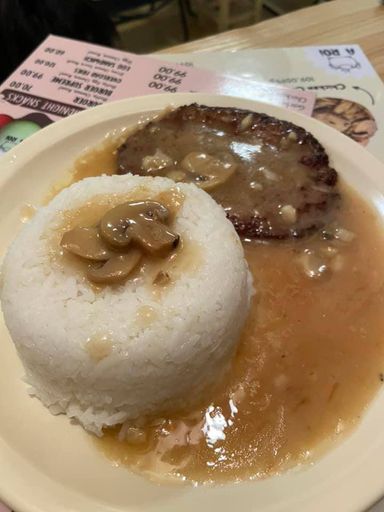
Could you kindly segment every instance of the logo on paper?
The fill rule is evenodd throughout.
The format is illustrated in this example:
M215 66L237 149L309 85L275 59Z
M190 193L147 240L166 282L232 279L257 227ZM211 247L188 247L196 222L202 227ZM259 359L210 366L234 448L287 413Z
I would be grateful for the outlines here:
M315 66L321 68L329 73L346 79L350 77L357 78L373 75L374 71L372 67L361 50L357 45L351 46L340 46L334 47L310 47L305 49L305 54Z
M342 71L348 74L352 70L361 68L361 64L352 56L329 56L328 59L329 66L333 69Z

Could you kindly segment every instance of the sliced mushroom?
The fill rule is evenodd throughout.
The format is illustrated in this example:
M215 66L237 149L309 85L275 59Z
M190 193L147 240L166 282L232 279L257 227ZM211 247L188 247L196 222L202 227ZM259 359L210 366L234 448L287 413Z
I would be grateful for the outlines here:
M162 254L176 248L180 239L179 235L172 232L167 227L156 220L144 219L139 217L131 221L127 229L127 233L131 240L135 242L148 252L153 253Z
M173 160L167 155L163 153L160 149L156 149L156 151L154 155L145 156L142 161L141 168L145 171L149 173L159 171L165 168L173 165Z
M177 182L184 181L185 181L187 177L187 173L186 172L182 170L175 169L170 171L169 171L166 176L171 179Z
M106 213L97 227L78 227L64 234L61 241L61 247L76 255L94 262L88 266L86 273L87 278L91 281L98 284L115 284L125 280L138 264L145 251L160 257L165 256L179 244L180 239L179 235L171 231L164 223L170 220L170 213L167 207L157 201L147 201L127 202L117 206Z
M127 278L132 271L133 271L140 261L142 255L140 250L132 248L127 254L115 254L103 265L99 267L89 266L87 273L87 278L91 281L98 284L115 284L120 282Z
M127 229L132 221L139 216L144 216L145 218L158 220L164 222L168 219L169 213L167 208L161 204L155 201L139 201L135 202L127 202L117 206L106 213L103 217L100 223L100 232L103 238L111 245L117 247L125 247L131 242L131 232Z
M160 270L157 274L153 281L153 284L161 287L165 286L169 284L171 280L169 273L162 270Z
M103 261L107 260L112 256L112 252L106 246L99 233L98 228L94 227L75 227L75 228L65 233L64 234L61 240L60 245L69 252L86 259L96 261Z
M354 240L354 239L356 235L352 232L344 228L336 228L335 233L335 238L340 241L348 243Z
M251 113L242 118L242 119L239 126L239 130L237 131L242 132L248 130L248 128L250 128L252 124L253 118L253 114Z
M237 165L231 154L226 154L220 159L205 153L191 152L181 161L181 168L195 176L195 181L196 185L205 190L210 190L227 181L234 173L237 167Z
M300 255L299 260L301 264L305 274L310 278L314 279L318 279L325 276L329 274L329 268L325 261L320 257L313 250L305 249L303 253Z
M338 249L330 245L325 246L327 247L322 247L320 250L321 254L328 259L331 259L335 257L338 253Z
M291 205L285 205L281 207L279 212L283 220L286 224L294 224L297 220L297 210Z

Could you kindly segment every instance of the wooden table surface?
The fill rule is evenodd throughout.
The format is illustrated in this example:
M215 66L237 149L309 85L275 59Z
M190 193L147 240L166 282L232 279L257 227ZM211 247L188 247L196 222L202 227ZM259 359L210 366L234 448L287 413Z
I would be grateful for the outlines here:
M380 4L380 0L334 0L316 6L303 9L247 27L233 30L163 50L167 53L228 50L239 50L249 48L287 47L326 44L341 44L356 43L361 46L384 81L384 6Z

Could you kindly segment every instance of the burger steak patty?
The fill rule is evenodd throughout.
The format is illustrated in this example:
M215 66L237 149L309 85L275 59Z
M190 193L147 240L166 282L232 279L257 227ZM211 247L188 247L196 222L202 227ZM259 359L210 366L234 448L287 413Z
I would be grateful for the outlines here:
M340 198L337 185L338 177L337 172L329 166L329 159L322 145L306 130L289 122L283 121L264 114L231 108L210 107L191 104L166 113L133 132L118 149L118 173L167 176L177 181L192 182L204 189L223 207L240 236L244 238L279 239L303 237L331 222Z

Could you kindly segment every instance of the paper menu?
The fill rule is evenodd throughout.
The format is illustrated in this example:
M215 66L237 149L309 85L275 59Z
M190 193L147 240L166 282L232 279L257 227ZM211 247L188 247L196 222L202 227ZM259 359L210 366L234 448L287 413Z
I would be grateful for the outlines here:
M203 92L230 95L255 99L311 115L316 95L312 93L220 74L209 70L188 67L151 57L139 55L55 36L49 36L0 87L0 152L5 152L25 138L46 125L56 120L106 102L145 94L184 92Z
M358 45L345 45L266 49L244 50L233 52L208 52L188 54L161 54L168 60L235 75L240 78L287 86L298 90L314 92L317 97L312 116L341 131L363 145L380 159L384 161L384 147L381 141L384 131L384 85L362 50Z

